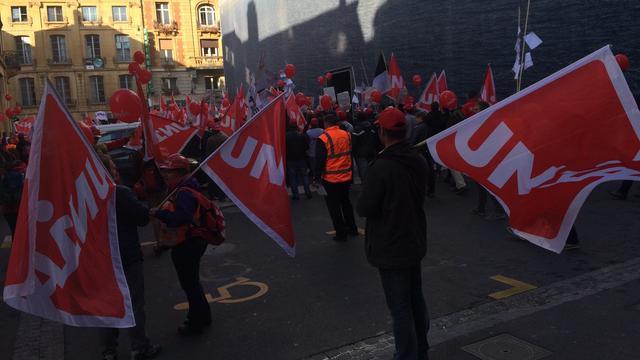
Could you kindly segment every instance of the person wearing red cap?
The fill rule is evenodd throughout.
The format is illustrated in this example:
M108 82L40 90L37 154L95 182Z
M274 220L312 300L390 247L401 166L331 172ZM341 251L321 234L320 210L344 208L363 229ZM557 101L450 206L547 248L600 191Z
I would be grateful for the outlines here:
M153 208L149 213L164 224L163 234L161 238L166 245L171 245L171 257L181 286L187 296L189 307L187 317L183 325L178 328L178 334L185 336L193 336L202 334L204 327L211 325L211 312L200 281L200 262L207 246L206 240L201 237L193 236L190 231L193 224L198 222L198 201L192 191L200 192L197 180L189 175L193 162L179 154L174 154L167 157L166 161L159 166L169 192L177 189L161 209Z
M355 221L355 217L350 199L350 187L353 177L351 154L352 145L351 134L339 128L339 121L335 113L329 112L324 117L325 131L320 136L316 146L316 162L315 181L321 180L327 194L325 199L336 234L332 240L346 242L348 235L357 236L358 230Z
M290 119L286 134L286 169L288 178L288 182L291 188L292 193L292 197L295 201L299 199L299 189L298 191L299 180L301 180L304 188L305 194L308 199L312 198L309 181L308 172L308 166L306 157L309 146L309 140L305 133L301 133L297 127L297 123L295 119Z
M426 184L428 168L426 160L414 150L406 139L407 125L404 114L399 109L389 108L383 111L376 122L379 126L378 135L384 147L370 166L362 193L356 208L359 215L366 218L365 250L367 258L371 265L378 268L387 303L393 322L393 331L395 339L396 359L427 360L429 347L427 337L429 322L426 305L422 291L421 262L426 254L426 218L423 206L426 194Z

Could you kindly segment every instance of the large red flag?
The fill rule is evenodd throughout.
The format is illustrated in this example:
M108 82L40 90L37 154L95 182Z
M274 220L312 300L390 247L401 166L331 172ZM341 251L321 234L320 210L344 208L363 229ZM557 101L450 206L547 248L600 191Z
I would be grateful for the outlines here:
M640 180L640 113L615 58L607 46L539 82L429 139L428 143L430 151L436 161L448 167L468 174L495 195L508 213L510 225L516 234L542 247L558 252L563 249L567 237L580 208L593 188L602 182L616 180Z
M433 73L431 78L421 95L416 105L419 108L427 111L431 111L431 104L434 102L438 102L439 96L437 89L437 78L435 73Z
M306 120L300 109L300 108L296 102L295 95L291 94L288 98L286 102L286 109L289 119L295 121L299 130L303 131L306 125Z
M150 114L150 120L152 124L154 136L152 140L158 150L158 153L161 157L163 159L170 155L181 152L191 139L198 131L198 128L183 124L177 122L154 114ZM162 160L157 161L162 163Z
M447 90L448 90L447 79L445 70L442 70L440 74L437 79L437 86L438 94L439 94Z
M46 81L39 112L35 121L28 167L4 289L5 302L15 308L39 316L74 326L130 327L135 325L130 298L119 254L115 207L115 184L78 126L55 93L51 84Z
M492 70L490 64L489 64L486 71L482 88L481 87L480 96L481 100L488 103L492 105L496 103L496 92L494 79Z
M204 163L202 168L249 218L263 231L274 240L291 256L295 256L295 242L292 225L289 199L285 182L284 162L285 150L285 112L284 95L280 95L256 114L253 118L237 131L215 152Z
M390 60L389 67L388 71L390 80L390 89L388 95L396 101L401 91L405 87L405 83L402 76L401 71L398 65L395 55L392 53Z
M15 131L19 134L22 134L29 137L35 118L32 116L30 117L23 118L15 122L14 123L14 127Z

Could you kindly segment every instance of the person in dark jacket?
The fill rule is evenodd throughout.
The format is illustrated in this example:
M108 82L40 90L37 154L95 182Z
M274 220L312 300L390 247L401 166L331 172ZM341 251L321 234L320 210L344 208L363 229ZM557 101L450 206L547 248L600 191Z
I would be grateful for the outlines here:
M312 177L315 177L316 157L316 144L319 137L325 130L320 127L319 118L313 117L309 123L310 127L305 133L309 139L309 148L307 151L307 156Z
M412 145L405 141L406 125L404 114L397 109L389 108L381 113L377 122L380 128L379 135L385 148L371 164L363 191L356 208L358 214L366 219L365 252L370 264L378 268L388 307L392 316L397 360L417 359L422 360L428 359L428 346L427 336L429 321L424 297L422 292L421 261L426 254L426 219L423 207L427 172L427 164L425 159L412 149Z
M352 152L358 169L358 174L362 183L364 183L369 164L376 156L378 143L377 134L375 128L365 113L360 113L358 116L358 122L354 128L352 135L353 148Z
M169 191L177 189L162 209L152 209L150 213L163 223L167 229L174 230L176 235L175 244L171 249L171 257L181 286L186 295L189 306L187 317L182 326L178 327L178 333L183 336L194 336L202 334L205 327L211 325L211 312L200 281L200 262L208 244L203 238L191 235L189 231L191 225L194 221L198 207L198 200L190 190L199 191L197 180L188 176L192 164L190 160L178 154L168 156L166 162L160 165L161 172Z
M116 210L118 241L120 256L131 298L132 306L136 325L129 330L132 352L131 358L135 360L150 359L155 358L159 353L161 349L159 345L151 343L146 334L146 316L145 311L143 254L140 246L137 228L149 224L149 209L137 199L131 189L123 185L116 185ZM117 359L117 351L119 330L115 328L102 328L101 333L104 360L112 360ZM102 155L101 160L113 177L115 182L119 184L119 173L113 161L107 156Z
M292 193L292 197L295 201L299 199L299 193L298 186L301 179L304 188L305 194L308 199L312 198L310 187L308 172L307 152L309 148L309 139L306 134L299 131L295 120L291 120L286 132L286 165L288 180Z

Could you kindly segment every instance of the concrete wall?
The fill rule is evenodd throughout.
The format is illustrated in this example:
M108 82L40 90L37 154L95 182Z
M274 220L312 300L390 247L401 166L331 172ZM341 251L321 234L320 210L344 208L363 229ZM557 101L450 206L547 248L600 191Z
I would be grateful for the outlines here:
M353 64L358 84L364 79L363 64L370 82L379 50L383 50L388 58L391 52L395 52L406 81L417 72L427 79L430 73L446 69L450 88L461 94L480 88L487 62L492 64L499 98L512 94L516 86L511 70L515 57L514 49L518 20L518 5L526 11L526 1L512 0L248 0L221 0L223 38L227 86L232 91L242 82L248 83L248 74L256 70L259 57L263 53L268 70L276 71L289 62L297 66L296 85L308 94L316 94L320 91L315 79L329 69ZM607 44L613 45L613 51L626 53L631 59L633 69L626 74L632 91L638 92L640 88L640 6L639 0L532 0L528 31L535 31L545 42L533 52L535 66L525 72L524 85L529 85ZM414 95L418 90L409 88Z

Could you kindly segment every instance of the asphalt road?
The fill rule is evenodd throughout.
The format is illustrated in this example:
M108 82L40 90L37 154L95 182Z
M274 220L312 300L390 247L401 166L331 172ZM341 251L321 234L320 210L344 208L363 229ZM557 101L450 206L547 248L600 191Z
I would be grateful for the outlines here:
M210 247L203 259L201 274L205 290L218 300L212 303L213 325L202 337L195 339L180 339L175 330L185 316L185 311L175 310L174 306L185 301L168 254L157 257L146 247L147 330L153 340L163 345L162 359L300 359L389 331L390 321L376 270L368 265L364 255L362 238L354 238L346 243L334 243L325 232L332 229L323 199L317 198L291 202L298 245L296 258L290 258L235 208L226 209L228 241L217 249ZM557 255L510 236L505 230L506 221L488 222L470 213L477 199L474 189L461 196L453 195L441 182L437 198L426 203L428 226L428 255L423 264L423 283L431 317L436 318L493 301L488 295L510 287L490 278L500 275L540 287L638 257L640 248L637 236L640 225L637 221L640 200L632 196L626 201L613 201L605 191L618 185L612 182L601 186L590 196L576 223L583 247L578 251ZM66 327L65 332L65 359L83 359L99 358L99 342L96 331ZM238 282L246 284L228 287L230 298L217 289ZM121 355L126 356L128 340L122 335ZM0 316L13 313L1 305ZM357 187L352 195L355 201L358 195Z

